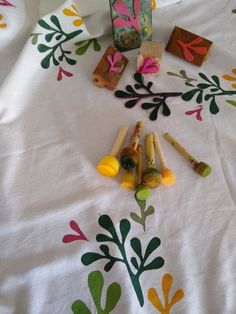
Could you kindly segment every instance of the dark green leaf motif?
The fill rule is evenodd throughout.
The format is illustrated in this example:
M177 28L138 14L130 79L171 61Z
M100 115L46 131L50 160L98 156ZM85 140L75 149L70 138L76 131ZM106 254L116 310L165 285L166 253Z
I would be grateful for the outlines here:
M89 265L95 261L100 259L103 258L103 255L102 255L95 253L87 253L83 255L82 259L82 263L87 266L88 265Z
M130 242L131 246L133 250L137 255L141 260L142 258L142 249L140 240L137 238L132 238Z
M191 90L184 93L183 92L182 99L185 101L189 101L196 97L196 101L198 104L202 104L204 99L205 101L209 101L210 105L209 104L209 109L210 113L215 114L219 113L219 107L216 101L217 97L223 96L236 95L236 91L225 90L221 87L221 83L219 77L215 75L212 75L211 78L207 77L205 74L200 72L199 76L203 81L204 82L198 84ZM170 76L171 75L177 76L179 75L173 74L175 73L168 72Z
M113 242L113 239L110 237L106 235L102 234L98 234L96 237L97 242Z
M219 78L215 75L213 75L212 78L216 85L216 87L219 87L220 89L220 83Z
M46 35L45 36L45 40L48 42L50 42L55 34L57 33L55 32L51 32L53 33L50 33ZM49 49L51 48L49 47L48 47Z
M126 219L124 219L120 221L120 231L122 238L122 243L124 243L130 230L131 226L130 222Z
M154 93L150 90L153 85L152 82L145 83L143 77L141 73L135 73L134 78L137 83L134 84L134 86L128 85L126 86L125 91L121 90L117 90L114 95L118 98L124 98L129 100L125 102L125 107L130 108L134 107L140 101L142 109L147 110L152 109L149 115L149 119L153 121L157 119L159 110L162 106L162 114L165 116L170 116L171 112L166 102L169 97L174 97L181 96L183 93L174 92L158 93ZM143 102L143 100L149 98L153 98L150 103ZM142 88L146 93L140 93L136 90L141 90Z
M210 87L211 85L212 84L200 83L202 84L199 84L196 86L200 89L205 89Z
M194 89L192 90L187 92L182 95L182 99L185 101L188 101L192 99L195 95L195 94L199 92L199 89Z
M216 103L215 98L216 97L212 97L212 99L210 105L210 112L213 114L215 114L219 112L219 109Z
M56 30L48 24L42 19L41 18L38 22L39 25L43 28L49 30Z
M39 52L43 52L42 53L47 51L51 49L51 48L43 44L39 44L38 47Z
M201 78L206 81L210 83L211 83L211 82L205 74L200 72L199 74L200 78Z
M146 249L146 250L144 258L146 259L160 246L161 242L159 238L157 237L156 237L152 239L149 243Z
M139 268L139 267L136 257L132 257L131 260L131 262L137 271Z
M58 16L52 15L50 18L51 22L55 25L57 29L63 32L59 21L57 17Z
M50 61L52 56L53 55L49 54L41 61L41 66L45 69L49 68L50 64Z
M50 23L42 19L39 20L38 23L41 27L49 31L45 36L45 41L50 45L43 44L39 44L37 48L40 53L47 53L47 55L43 58L41 62L41 66L45 69L49 68L51 64L58 66L61 62L65 60L69 65L75 65L77 61L67 56L72 53L70 51L66 51L63 47L64 43L70 40L79 35L84 31L80 30L74 31L70 33L64 32L62 28L59 20L57 16L51 14L50 19Z
M196 102L199 104L203 103L202 102L202 98L203 92L204 91L200 90L196 99Z
M145 266L145 270L150 270L157 269L161 268L164 264L164 262L162 258L160 257L155 258L152 262L151 262L147 265Z
M109 261L105 266L105 271L110 271L115 263L120 262L125 265L130 278L134 289L140 304L142 307L144 304L144 299L142 289L140 283L140 277L143 272L153 269L158 269L164 265L164 260L160 257L154 257L153 261L147 262L147 260L149 257L157 248L160 244L160 239L156 237L156 238L151 239L143 255L142 252L142 246L141 241L137 238L133 238L130 240L130 244L133 251L137 257L133 256L128 260L127 256L125 243L127 239L131 227L130 222L126 219L122 219L119 225L120 237L118 236L117 231L112 221L108 215L102 215L99 219L99 225L103 228L108 232L109 232L109 236L101 234L97 235L97 242L103 242L107 241L117 246L121 257L118 257L110 255L109 249L108 245L101 245L100 249L103 255L98 253L90 252L84 254L81 259L82 263L86 266L100 259L104 259ZM133 272L132 268L136 270ZM148 211L152 211L152 208Z

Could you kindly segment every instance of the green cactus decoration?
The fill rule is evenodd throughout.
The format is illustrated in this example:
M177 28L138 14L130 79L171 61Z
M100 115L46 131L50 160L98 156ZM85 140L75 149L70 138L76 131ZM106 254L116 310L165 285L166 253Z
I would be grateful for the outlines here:
M72 65L76 64L76 60L72 59L68 57L72 52L63 48L63 44L77 36L83 32L82 30L77 30L70 33L67 33L63 31L58 18L54 15L50 16L51 25L43 19L39 19L38 23L41 27L49 31L45 36L45 42L50 43L54 37L56 41L53 46L49 46L44 44L40 44L37 46L39 53L48 53L41 62L41 66L45 69L49 68L51 59L55 66L59 65L61 61L65 60L68 64Z
M161 268L164 264L164 261L162 257L155 257L150 263L146 264L147 261L150 255L159 247L161 242L159 238L157 237L152 238L147 246L144 255L142 252L142 248L140 240L137 238L133 238L129 241L132 249L137 256L137 257L132 256L129 262L125 246L125 242L129 233L131 226L130 222L126 219L122 219L120 222L119 227L121 239L119 239L116 229L111 219L108 215L103 215L99 217L98 223L101 227L108 231L110 235L102 234L98 234L96 237L97 242L110 242L114 244L118 247L121 257L115 257L110 255L108 245L101 245L100 249L103 254L99 254L94 252L89 252L84 254L81 259L82 263L87 266L98 260L103 259L107 259L108 261L103 269L106 271L110 271L113 266L116 262L120 262L125 265L138 299L141 306L145 305L144 304L144 299L142 289L140 283L140 278L141 274L145 271ZM132 271L131 267L135 268L135 272Z
M102 293L104 285L104 280L102 275L100 271L94 271L89 274L88 279L88 284L91 295L97 311L97 314L109 314L116 306L120 298L121 294L121 289L119 284L115 282L114 282L108 286L106 297L105 308L103 309L101 305L101 301ZM74 314L92 314L92 311L89 310L87 306L84 302L80 300L76 300L72 305L72 310Z
M146 200L140 200L135 197L135 199L138 204L140 208L140 212L141 216L138 215L134 212L131 213L130 216L132 220L142 225L144 233L146 230L146 218L151 215L154 214L155 210L153 206L149 206L146 211L145 209L146 207Z

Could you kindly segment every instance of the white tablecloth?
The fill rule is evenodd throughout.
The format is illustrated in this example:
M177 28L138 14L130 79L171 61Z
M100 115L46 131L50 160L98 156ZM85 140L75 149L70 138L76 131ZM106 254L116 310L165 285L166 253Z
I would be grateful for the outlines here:
M235 133L236 105L236 69L236 15L232 11L236 6L235 0L188 0L153 11L153 39L167 43L173 27L177 25L206 38L214 42L207 61L199 68L166 52L163 57L160 77L144 76L145 82L153 81L153 92L180 92L183 96L166 100L172 115L163 117L160 109L156 121L149 120L150 113L139 104L128 110L124 105L126 100L117 98L112 91L97 88L92 82L92 72L112 39L109 12L101 6L98 13L89 2L77 0L75 8L72 1L54 1L0 0L0 241L0 314L28 314L79 313L149 314L153 313L208 314L236 314L236 253L235 249L236 229L236 137ZM95 169L101 157L109 152L119 128L124 125L130 126L126 146L137 120L143 120L144 126L141 142L147 132L158 132L168 167L176 173L176 184L170 187L162 186L152 191L152 195L145 205L154 207L155 212L139 223L131 218L131 211L140 216L140 209L133 192L120 188L120 175L114 179L104 178ZM199 160L209 163L213 169L211 175L204 179L197 175L190 166L162 137L163 132L169 132ZM137 50L124 53L130 62L116 89L125 90L126 84L135 85L133 75L136 70ZM197 100L185 93L197 88L197 84L216 83L218 77L220 88L202 88L203 98ZM219 112L209 98L204 98L207 93L214 96ZM53 50L55 60L44 58ZM165 306L165 298L168 305L177 290L173 304ZM66 38L56 50L50 49Z

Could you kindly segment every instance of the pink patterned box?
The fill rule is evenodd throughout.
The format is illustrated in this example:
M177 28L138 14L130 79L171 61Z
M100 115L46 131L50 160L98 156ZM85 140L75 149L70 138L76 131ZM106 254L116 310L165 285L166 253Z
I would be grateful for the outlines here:
M147 42L142 42L139 52L138 56L137 65L137 72L144 74L149 74L158 75L160 71L161 59L162 54L164 49L164 43L160 42L159 42L145 41Z

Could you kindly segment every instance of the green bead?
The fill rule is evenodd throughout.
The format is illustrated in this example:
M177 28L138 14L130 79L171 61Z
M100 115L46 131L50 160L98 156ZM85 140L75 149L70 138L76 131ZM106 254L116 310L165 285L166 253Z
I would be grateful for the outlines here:
M195 172L197 172L200 176L205 177L206 177L210 174L212 170L211 166L210 166L207 164L203 162L199 162L194 168Z
M147 200L151 195L151 191L148 186L145 186L142 184L138 186L136 190L135 197L139 200Z

